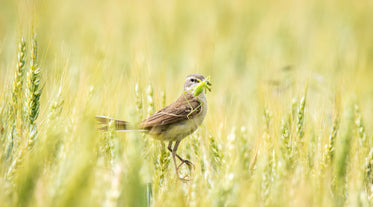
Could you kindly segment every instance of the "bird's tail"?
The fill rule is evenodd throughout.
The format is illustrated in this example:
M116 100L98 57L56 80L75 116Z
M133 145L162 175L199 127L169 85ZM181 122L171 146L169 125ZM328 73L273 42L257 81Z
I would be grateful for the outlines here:
M96 120L97 120L100 126L99 130L108 131L109 129L109 124L112 120L114 123L115 130L130 130L129 127L129 123L125 121L120 120L109 117L103 116L96 116Z

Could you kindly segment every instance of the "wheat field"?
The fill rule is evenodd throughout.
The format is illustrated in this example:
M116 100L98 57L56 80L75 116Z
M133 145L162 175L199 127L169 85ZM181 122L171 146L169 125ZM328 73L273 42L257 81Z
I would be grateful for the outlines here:
M256 206L373 206L373 1L324 0L204 1L141 0L137 1L64 0L0 0L0 206ZM108 132L99 131L94 116L104 115L136 123L172 102L181 94L186 76L193 73L211 77L212 91L207 93L208 111L201 128L181 142L178 153L193 162L194 169L182 168L181 174L191 177L189 182L182 182L177 178L168 145L140 132L117 132L111 124Z

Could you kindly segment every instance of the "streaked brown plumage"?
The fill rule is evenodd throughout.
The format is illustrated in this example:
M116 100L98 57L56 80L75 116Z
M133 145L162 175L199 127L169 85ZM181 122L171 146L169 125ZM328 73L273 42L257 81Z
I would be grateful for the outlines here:
M193 117L199 114L201 110L201 102L197 98L192 95L192 92L188 92L182 95L174 102L170 105L164 108L153 114L140 123L140 127L146 129L150 129L155 126L162 126L171 124L188 119L193 119ZM193 108L196 110L192 113Z

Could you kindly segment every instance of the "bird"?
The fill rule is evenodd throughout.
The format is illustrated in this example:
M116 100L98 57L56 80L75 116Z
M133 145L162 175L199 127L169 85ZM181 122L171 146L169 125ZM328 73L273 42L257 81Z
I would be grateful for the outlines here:
M197 74L191 74L186 77L182 94L174 102L151 115L135 126L126 121L120 120L105 116L96 116L97 121L101 124L100 130L108 131L109 122L113 121L116 130L138 130L143 131L158 140L168 142L168 146L167 148L171 153L175 167L177 177L181 180L188 181L185 177L179 177L179 168L185 163L191 169L193 166L192 162L183 158L177 154L177 150L182 140L197 130L202 123L207 113L207 102L205 94L205 90L200 90L201 88L210 90L211 85L209 76L206 80L203 75ZM178 166L175 158L178 158L181 162ZM196 92L199 87L198 92Z

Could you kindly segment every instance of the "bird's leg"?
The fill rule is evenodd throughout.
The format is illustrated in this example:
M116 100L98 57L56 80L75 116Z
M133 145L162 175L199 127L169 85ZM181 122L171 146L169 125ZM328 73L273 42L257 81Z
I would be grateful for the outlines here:
M172 149L171 150L172 144L172 142L169 142L168 149L171 151L173 160L174 162L176 173L178 178L180 178L179 175L177 168L176 159L175 160L176 152L174 153Z
M184 177L185 178L180 178L179 173L179 169L184 163L188 165L188 167L192 167L193 165L189 160L185 160L183 159L178 155L176 153L179 143L180 145L180 140L177 140L171 152L172 152L172 155L175 167L176 173L179 179L185 181L190 181ZM178 158L181 162L178 166L176 163L176 158L174 157L178 157ZM172 142L170 142L168 146L169 151L170 150L172 146Z
M189 167L189 165L193 165L189 160L185 160L182 158L177 154L176 155L176 151L175 150L175 155L182 163L186 163ZM172 145L172 141L170 141L167 148L172 154L173 152Z

